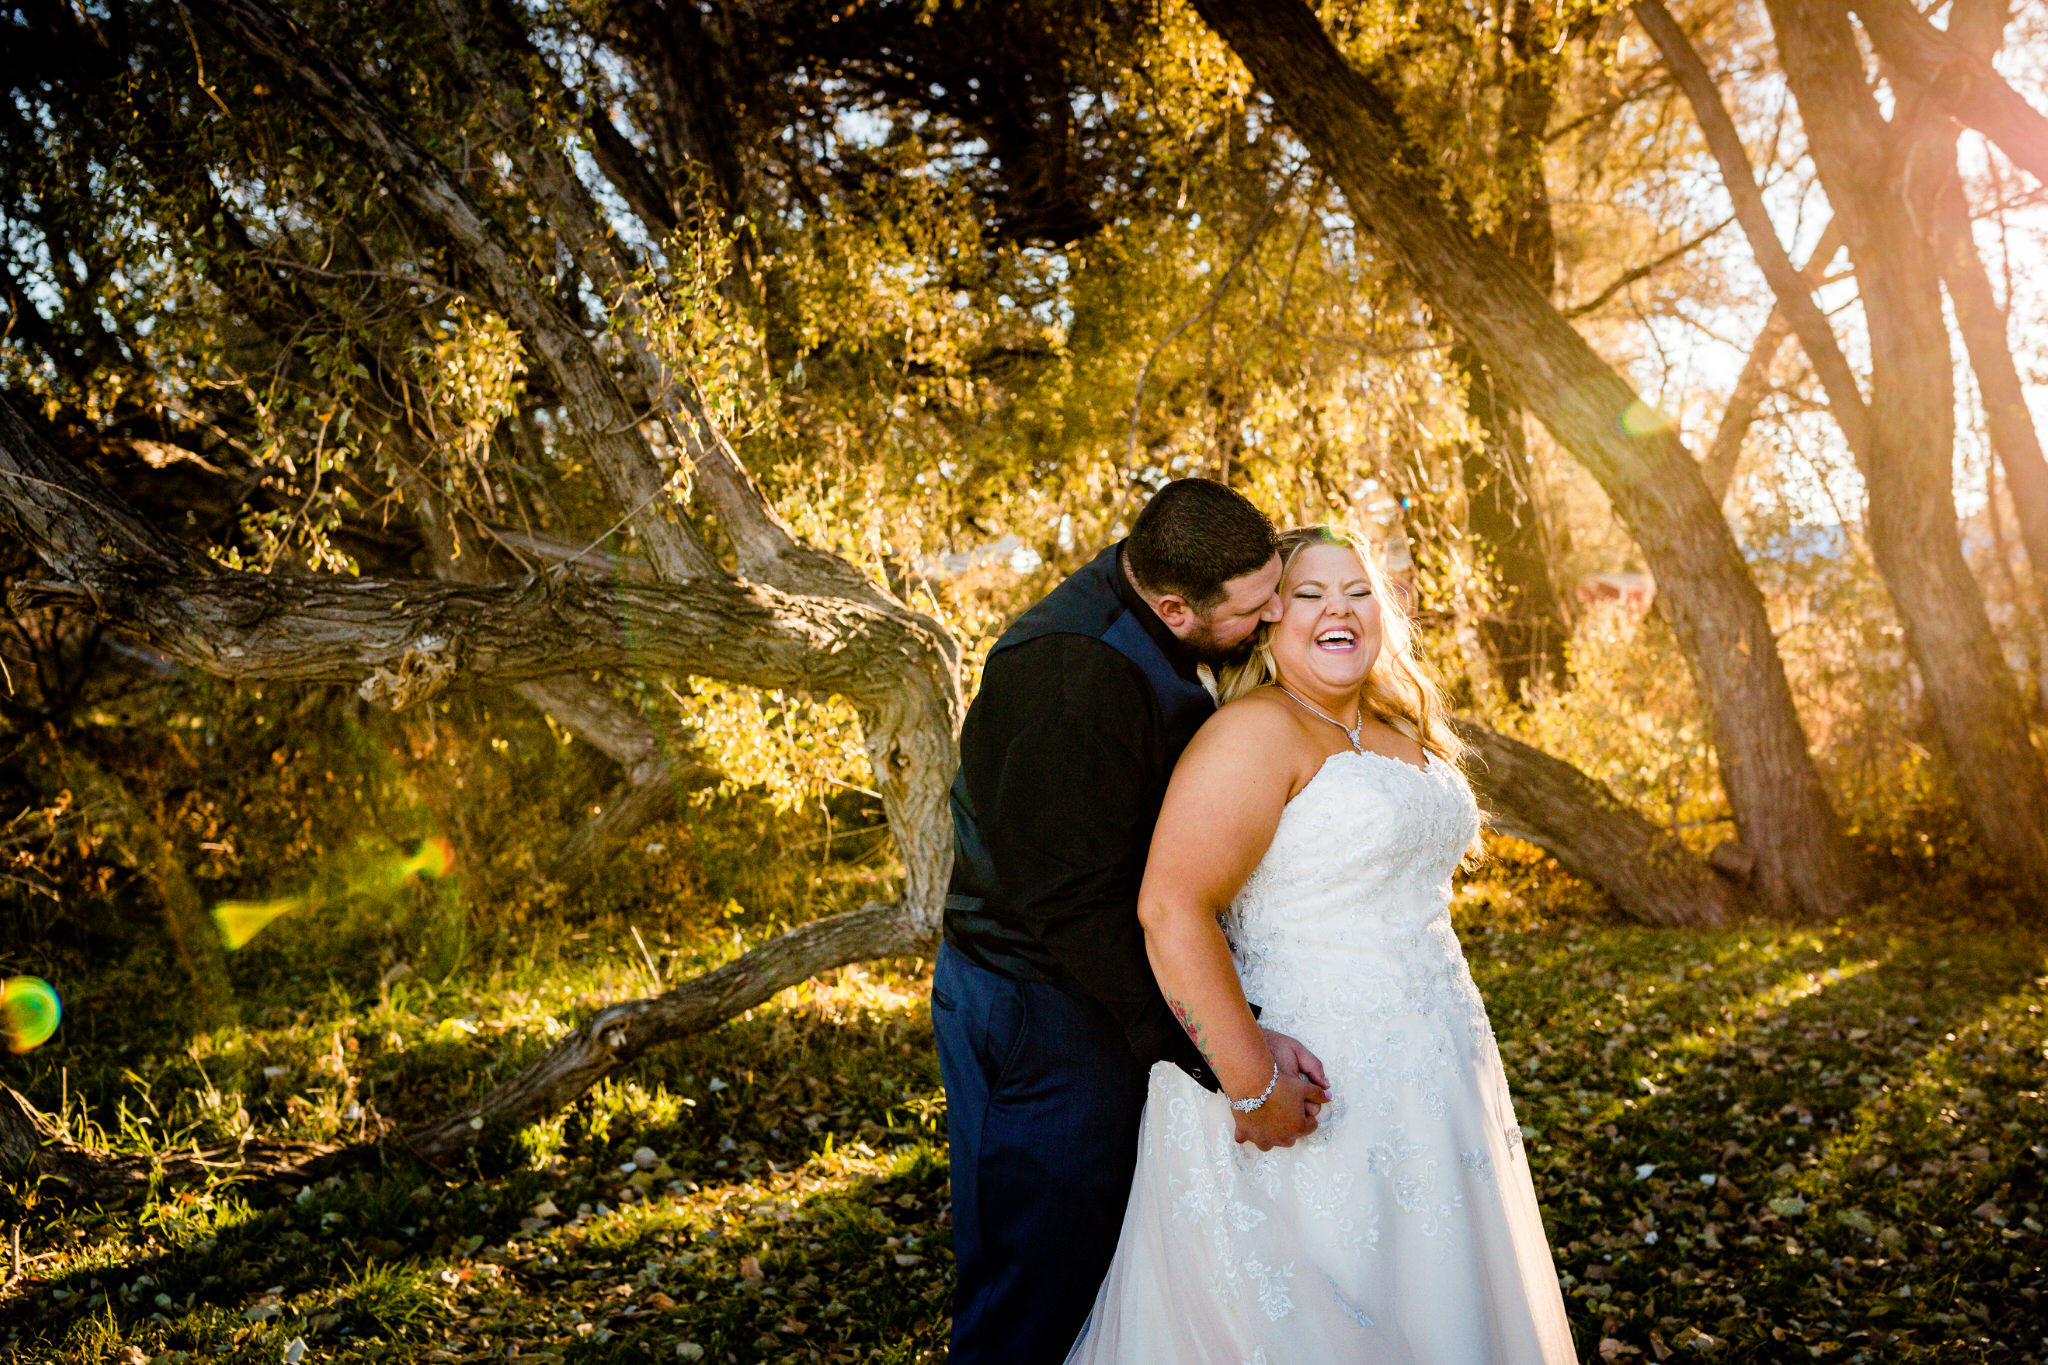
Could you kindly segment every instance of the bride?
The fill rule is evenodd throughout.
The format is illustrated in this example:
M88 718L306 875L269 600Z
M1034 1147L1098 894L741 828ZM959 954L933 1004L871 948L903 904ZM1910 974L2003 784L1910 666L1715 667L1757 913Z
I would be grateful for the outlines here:
M1329 528L1283 534L1282 616L1223 692L1227 705L1200 731L1173 773L1138 901L1150 960L1167 999L1227 1092L1213 1095L1171 1065L1152 1069L1137 1171L1114 1261L1068 1365L1321 1365L1558 1365L1577 1360L1499 1055L1447 913L1451 875L1477 835L1478 810L1457 766L1459 747L1410 651L1405 620L1366 555ZM1289 1116L1266 1104L1278 1074L1260 1024L1298 1037L1324 1064L1328 1104ZM1277 1146L1307 1118L1318 1123L1296 1146Z

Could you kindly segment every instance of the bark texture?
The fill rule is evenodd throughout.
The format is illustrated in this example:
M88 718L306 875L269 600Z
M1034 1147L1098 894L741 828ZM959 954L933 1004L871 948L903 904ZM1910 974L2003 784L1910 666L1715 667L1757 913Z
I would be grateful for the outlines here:
M586 886L640 829L671 814L684 793L714 785L723 775L696 755L686 735L661 736L641 713L615 697L608 689L584 676L566 676L515 685L514 693L611 759L622 769L619 780L598 800L602 810L565 838L542 868L542 876L570 894Z
M0 400L0 519L41 555L50 575L17 588L18 603L71 601L153 643L167 656L226 678L351 682L369 699L403 707L473 680L520 686L627 768L603 818L573 835L555 869L577 877L642 819L672 800L678 775L642 727L598 687L563 674L648 669L845 697L859 710L872 771L906 871L902 901L803 929L667 996L632 1037L650 1046L661 1028L700 1029L830 965L932 942L953 852L945 797L960 709L956 647L939 624L902 606L841 560L799 542L778 519L707 414L688 376L667 373L633 330L635 262L622 254L559 148L533 148L522 167L577 263L623 323L625 383L500 229L466 197L458 180L304 31L260 0L222 0L203 11L383 175L398 201L463 264L478 289L517 327L633 537L648 577L598 578L573 554L539 572L479 583L249 575L222 570L109 495ZM739 575L726 573L681 516L672 475L642 430L650 408L691 459L691 482L737 555ZM488 98L503 93L482 59L459 69ZM574 1093L537 1078L514 1094L548 1093L557 1104ZM437 1153L475 1139L464 1124L439 1139ZM450 9L443 16L461 47L465 14Z
M1987 135L2011 160L2048 186L2048 119L1998 75L1987 55L1928 22L1908 0L1853 0L1853 7L1879 56L1891 67L1925 89L1932 100L1952 118Z
M1478 620L1479 635L1508 701L1523 702L1536 687L1562 685L1566 679L1565 648L1568 632L1550 569L1547 534L1534 495L1534 474L1523 413L1477 356L1460 347L1451 358L1467 376L1466 412L1485 435L1466 450L1460 466L1466 492L1467 532L1488 558L1495 599Z
M1603 486L1643 551L1707 705L1725 786L1743 841L1755 857L1759 892L1774 905L1833 915L1853 904L1861 878L1812 762L1759 593L1695 462L1674 433L1588 345L1511 256L1472 233L1455 194L1404 130L1391 100L1337 51L1312 10L1299 0L1243 5L1221 0L1194 0L1204 19L1235 51L1349 202L1436 308Z
M1628 918L1649 925L1709 927L1724 923L1734 907L1735 894L1674 836L1645 819L1605 785L1570 764L1466 719L1453 724L1471 750L1466 769L1491 828L1543 848L1569 873L1604 889Z
M1871 548L1902 623L1941 737L1948 772L1984 846L2016 883L2036 895L2048 895L2048 772L2031 743L2023 699L1993 634L1980 590L1962 554L1953 494L1954 416L1953 358L1943 309L1940 263L1933 243L1916 222L1910 201L1911 164L1939 152L1938 164L1953 165L1952 130L1931 148L1904 107L1895 123L1882 116L1848 15L1834 0L1767 0L1789 87L1798 103L1812 156L1858 271L1871 348L1870 416L1859 459L1868 489L1868 532Z

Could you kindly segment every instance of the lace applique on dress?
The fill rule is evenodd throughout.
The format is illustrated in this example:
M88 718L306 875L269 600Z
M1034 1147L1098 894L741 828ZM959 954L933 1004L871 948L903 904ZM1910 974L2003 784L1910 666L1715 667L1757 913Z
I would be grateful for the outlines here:
M1456 768L1432 758L1424 769L1379 754L1336 754L1284 810L1270 846L1222 920L1248 998L1262 1006L1261 1023L1298 1039L1322 1060L1332 1085L1317 1133L1293 1146L1262 1153L1238 1142L1229 1106L1168 1064L1154 1068L1140 1147L1142 1157L1116 1258L1095 1310L1114 1330L1084 1332L1072 1365L1181 1365L1185 1361L1300 1362L1368 1359L1393 1365L1563 1365L1575 1359L1559 1290L1527 1272L1548 1251L1492 1031L1448 915L1452 875L1477 829L1478 809Z
M1445 1162L1469 1173L1464 1150L1443 1151L1410 1136L1408 1123L1373 1121L1412 1112L1435 1124L1446 1118L1446 1085L1469 1067L1473 1049L1492 1046L1492 1032L1449 920L1450 878L1477 828L1477 809L1461 777L1439 760L1424 770L1380 754L1335 755L1285 811L1271 845L1223 920L1249 998L1262 1003L1261 1023L1306 1041L1331 1071L1333 1102L1323 1111L1318 1132L1294 1148L1262 1153L1233 1141L1234 1127L1220 1123L1209 1137L1216 1175L1189 1186L1175 1205L1176 1217L1223 1234L1253 1232L1252 1206L1229 1192L1244 1185L1274 1203L1289 1193L1299 1215L1333 1224L1353 1251L1377 1244L1382 1206L1408 1218L1441 1256L1456 1239L1463 1196L1437 1173ZM1195 1151L1199 1121L1194 1106L1178 1098L1169 1102L1164 1137L1179 1152ZM1357 1169L1326 1174L1310 1159L1342 1136ZM1233 1269L1252 1273L1249 1251L1216 1244ZM1383 805L1389 816L1360 825L1359 809Z

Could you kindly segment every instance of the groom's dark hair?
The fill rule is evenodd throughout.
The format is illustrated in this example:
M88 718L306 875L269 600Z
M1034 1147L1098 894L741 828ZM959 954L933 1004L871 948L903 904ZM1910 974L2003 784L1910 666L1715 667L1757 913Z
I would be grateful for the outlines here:
M1264 568L1278 551L1277 535L1270 520L1249 499L1219 482L1199 477L1172 481L1159 490L1138 515L1125 545L1125 564L1142 589L1155 596L1177 595L1198 611L1207 611L1223 598L1227 581Z

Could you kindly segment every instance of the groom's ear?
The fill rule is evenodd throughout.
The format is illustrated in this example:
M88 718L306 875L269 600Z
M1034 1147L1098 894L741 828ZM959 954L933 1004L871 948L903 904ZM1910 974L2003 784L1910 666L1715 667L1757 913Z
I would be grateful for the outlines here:
M1153 608L1170 630L1179 635L1199 620L1199 615L1183 597L1175 594L1165 594L1152 599Z

